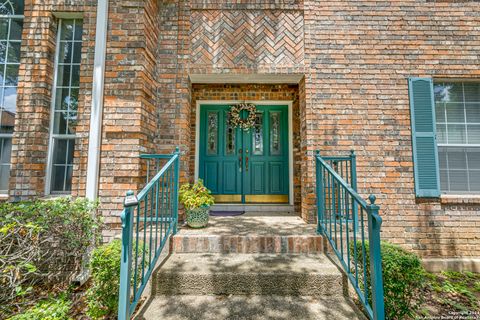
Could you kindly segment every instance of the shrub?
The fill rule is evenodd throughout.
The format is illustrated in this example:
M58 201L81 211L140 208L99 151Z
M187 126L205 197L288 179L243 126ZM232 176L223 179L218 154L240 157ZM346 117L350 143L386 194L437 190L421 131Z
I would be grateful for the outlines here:
M71 301L70 301L64 297L61 297L56 299L51 299L44 301L40 302L36 305L28 310L24 313L12 317L8 320L61 320L72 319L68 316L70 309L71 305Z
M87 315L93 319L106 319L114 318L118 309L118 305L120 278L121 254L122 242L118 239L98 247L93 251L90 263L91 278L92 282L91 287L87 290L86 297L88 306ZM143 251L147 257L149 250L147 246L144 247L144 242L138 241L138 257L143 256ZM144 269L148 269L148 257L144 261ZM137 273L137 283L141 282L141 272ZM142 264L139 259L137 267L141 270ZM135 241L132 246L136 248ZM134 276L132 273L132 281Z
M99 222L94 213L96 205L84 199L59 198L54 200L37 201L0 204L0 288L0 318L6 318L11 315L17 313L34 304L40 299L45 297L38 293L48 291L54 284L58 286L66 284L66 280L80 270L88 248L97 238L99 226Z
M186 209L191 210L205 206L209 206L214 204L214 198L211 194L210 190L205 187L201 179L196 182L196 183L192 185L187 183L187 184L182 185L179 191L179 201L184 205Z
M381 245L384 293L386 319L404 319L407 317L414 317L415 312L419 307L421 303L421 295L420 293L424 286L425 280L425 271L418 256L413 253L409 252L397 245L392 244L382 241ZM367 284L370 293L372 289L370 281L369 243L365 242L366 248L365 247L367 266ZM362 261L363 257L361 243L357 243L357 251L358 261ZM359 282L363 287L363 267L358 263L359 270L358 271ZM372 304L371 295L369 295L369 303ZM350 251L353 257L353 244Z
M121 255L121 246L122 244L120 240L115 240L107 244L100 246L93 251L90 265L92 284L91 288L87 292L87 300L88 308L87 313L91 318L96 319L111 316L118 310L118 299L120 275Z

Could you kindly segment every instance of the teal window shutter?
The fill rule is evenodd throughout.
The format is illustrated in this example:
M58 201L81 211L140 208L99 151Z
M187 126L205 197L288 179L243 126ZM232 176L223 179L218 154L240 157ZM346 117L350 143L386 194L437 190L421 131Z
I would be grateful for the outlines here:
M434 103L433 82L431 78L409 78L409 92L411 115L412 137L413 154L415 181L415 191L417 197L440 197L440 192L439 169L436 138L435 107Z

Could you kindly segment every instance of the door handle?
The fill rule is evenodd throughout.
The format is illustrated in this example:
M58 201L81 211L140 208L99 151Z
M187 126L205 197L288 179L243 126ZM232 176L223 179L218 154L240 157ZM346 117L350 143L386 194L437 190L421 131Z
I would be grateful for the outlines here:
M242 171L243 159L243 150L241 149L238 150L239 155L238 159L239 163L238 162L239 168L240 173Z
M246 170L248 173L249 165L249 155L248 157L249 151L247 147L246 152Z

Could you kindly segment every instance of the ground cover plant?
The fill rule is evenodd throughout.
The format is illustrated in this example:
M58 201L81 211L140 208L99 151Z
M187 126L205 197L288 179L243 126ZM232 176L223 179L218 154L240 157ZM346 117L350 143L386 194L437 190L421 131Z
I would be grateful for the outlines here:
M451 315L453 317L457 316L459 319L463 317L467 319L469 315L473 319L480 318L480 274L466 271L461 272L449 271L445 271L437 274L428 273L426 276L426 282L421 294L425 298L415 318L424 319L430 319L435 317Z

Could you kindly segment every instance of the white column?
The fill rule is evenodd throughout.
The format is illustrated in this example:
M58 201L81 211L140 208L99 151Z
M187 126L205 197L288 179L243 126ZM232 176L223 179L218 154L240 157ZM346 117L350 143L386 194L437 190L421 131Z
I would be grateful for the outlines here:
M90 122L87 174L86 189L86 197L91 200L96 200L98 195L99 173L100 151L101 142L104 88L105 63L107 34L108 14L108 0L98 0L97 5L96 30L94 64L93 77L92 100Z

